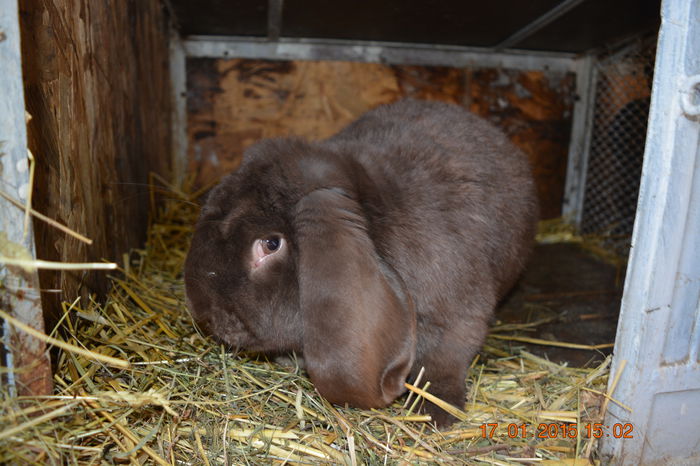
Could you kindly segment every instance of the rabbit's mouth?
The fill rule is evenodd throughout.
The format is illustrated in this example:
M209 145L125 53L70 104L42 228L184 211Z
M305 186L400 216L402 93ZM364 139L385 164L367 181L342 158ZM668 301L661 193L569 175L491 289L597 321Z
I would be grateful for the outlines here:
M222 308L210 302L197 302L197 305L188 293L186 300L187 307L193 319L197 326L204 334L213 336L216 339L234 348L242 348L249 338L249 335L241 321Z
M196 319L198 323L208 331L208 333L234 348L243 349L248 349L255 345L255 336L247 329L242 321L233 313L215 305L202 314L202 322L198 319Z

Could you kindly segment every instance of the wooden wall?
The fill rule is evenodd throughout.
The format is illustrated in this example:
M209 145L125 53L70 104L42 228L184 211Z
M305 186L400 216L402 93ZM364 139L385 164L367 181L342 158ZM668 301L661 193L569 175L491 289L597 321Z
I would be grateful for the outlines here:
M534 166L544 218L557 217L561 212L575 82L573 74L535 71L528 72L490 69L463 69L440 67L400 66L344 62L281 61L191 58L187 60L188 100L189 171L195 175L198 185L206 185L238 166L244 149L262 137L294 135L315 139L328 137L371 107L407 96L457 103L483 116L504 129L511 139L528 154Z
M89 246L39 222L35 223L37 256L42 259L67 262L99 261L104 258L122 263L122 253L142 245L148 218L148 172L153 171L168 176L170 169L170 123L171 100L168 61L168 18L160 0L19 0L26 107L32 118L29 127L29 146L37 161L34 196L34 208L92 239L94 244ZM48 318L56 315L61 300L72 300L77 294L102 293L107 289L106 273L58 273L45 271L40 274L44 311Z

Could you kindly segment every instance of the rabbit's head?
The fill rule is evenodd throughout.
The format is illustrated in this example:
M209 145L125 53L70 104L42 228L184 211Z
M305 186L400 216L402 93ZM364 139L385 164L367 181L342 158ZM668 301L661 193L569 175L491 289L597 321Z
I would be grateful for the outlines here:
M310 377L318 391L331 402L345 403L364 408L385 406L404 391L404 381L412 366L415 354L416 320L413 305L398 276L380 257L370 236L363 200L373 198L372 188L361 167L316 146L294 139L264 140L247 150L243 165L212 191L201 213L186 262L185 281L189 308L198 325L220 340L236 348L262 352L298 351L303 354Z

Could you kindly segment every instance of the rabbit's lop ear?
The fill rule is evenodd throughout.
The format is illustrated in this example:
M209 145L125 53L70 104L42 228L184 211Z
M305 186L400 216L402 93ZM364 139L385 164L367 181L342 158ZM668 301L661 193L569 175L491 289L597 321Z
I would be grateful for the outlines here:
M340 188L323 188L306 195L297 205L295 219L298 240L300 301L304 325L303 352L309 374L317 390L328 400L340 404L346 403L362 408L386 406L404 391L404 381L412 366L415 350L415 313L397 278L381 261L367 231L367 222L358 203Z

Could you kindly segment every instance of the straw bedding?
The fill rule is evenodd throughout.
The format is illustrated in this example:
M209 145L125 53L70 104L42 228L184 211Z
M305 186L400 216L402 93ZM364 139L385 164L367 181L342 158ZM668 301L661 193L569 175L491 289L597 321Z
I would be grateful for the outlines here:
M197 211L194 194L175 193L153 214L146 248L134 252L112 279L111 292L104 303L64 303L65 316L54 336L72 346L58 352L53 396L19 399L4 392L0 412L0 464L346 464L525 464L546 463L590 464L598 440L587 435L586 425L601 421L606 404L609 358L598 367L582 369L557 365L525 351L518 341L534 324L495 326L481 354L470 364L467 404L457 414L462 420L446 431L436 431L418 409L423 397L412 392L410 401L403 397L385 410L366 411L329 405L316 392L292 356L284 365L257 355L233 354L197 332L184 305L183 264ZM412 391L431 390L423 380ZM114 358L97 360L94 353ZM90 351L79 354L73 347Z

